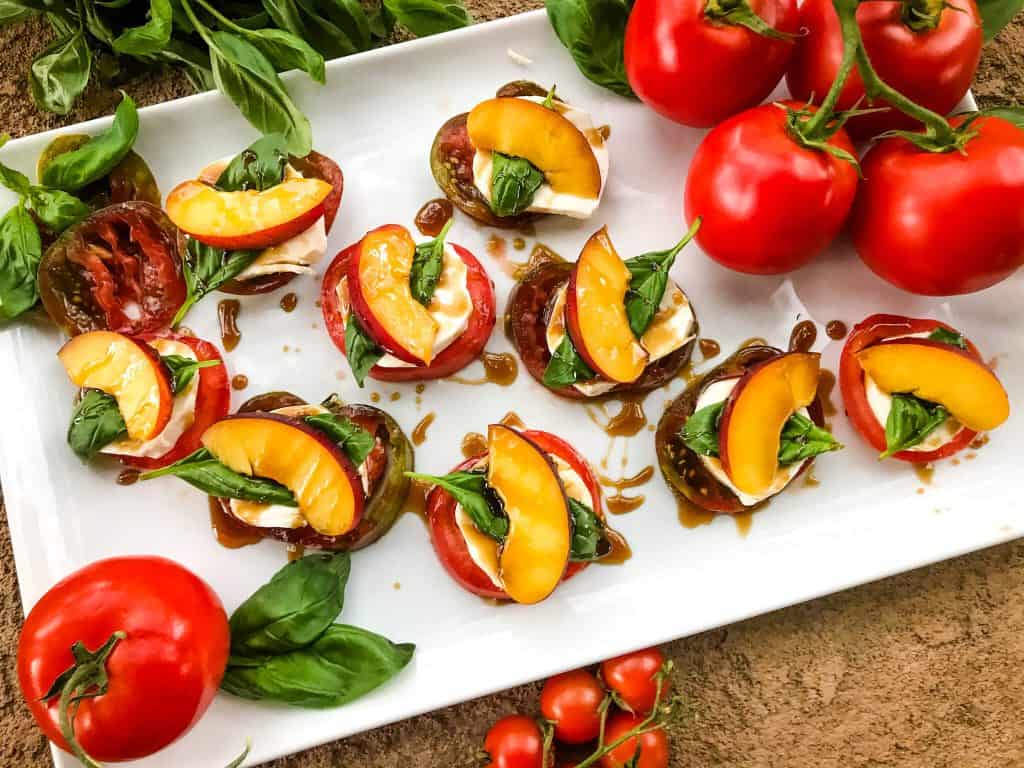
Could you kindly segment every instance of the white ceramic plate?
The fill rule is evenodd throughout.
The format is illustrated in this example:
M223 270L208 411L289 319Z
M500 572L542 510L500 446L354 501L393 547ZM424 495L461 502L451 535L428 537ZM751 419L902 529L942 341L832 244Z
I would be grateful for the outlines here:
M821 458L815 471L820 487L795 486L757 515L746 538L728 517L692 531L679 526L675 501L658 475L642 490L648 503L613 523L628 536L635 556L622 567L592 567L538 606L497 608L463 591L441 571L421 520L407 514L384 540L357 554L342 619L419 646L414 662L398 679L348 707L320 712L256 704L222 695L190 735L145 763L152 766L223 765L252 737L252 764L633 649L697 632L1023 535L1024 521L1009 490L1017 486L1024 420L1017 412L973 461L941 465L927 487L901 462L879 463L841 415L832 421L847 450ZM522 78L558 84L560 93L612 126L609 192L593 221L549 221L538 227L538 239L573 259L590 233L606 223L623 255L663 248L677 241L682 231L681 202L685 171L702 132L673 125L637 103L616 97L584 81L538 12L332 62L326 88L296 77L289 84L315 127L315 145L340 162L347 177L343 205L329 242L332 254L376 226L394 221L409 227L420 204L439 195L427 165L430 143L442 122L489 96L505 81ZM62 339L42 322L0 332L0 471L26 610L58 579L96 558L150 552L178 560L210 582L230 611L284 564L284 546L269 541L241 550L222 549L211 536L205 497L172 478L123 488L114 484L117 468L81 465L64 440L73 391L54 355ZM443 474L460 459L460 440L514 409L532 426L557 431L598 464L608 450L608 439L580 406L552 396L523 372L511 388L430 383L419 403L412 385L370 385L361 393L325 332L317 306L318 281L302 277L292 284L301 297L296 312L284 314L277 295L243 299L241 345L226 358L230 373L246 373L251 385L234 403L263 390L288 389L315 401L335 390L351 401L366 400L374 390L408 432L430 410L438 415L417 455L418 469ZM721 342L724 355L753 335L784 346L796 318L854 323L876 310L937 317L962 329L998 362L1000 376L1011 394L1024 391L1018 306L1022 282L1019 277L980 295L945 301L906 296L873 277L844 243L789 279L746 277L721 269L691 246L677 262L672 275L691 294L705 335ZM151 165L164 193L210 160L239 151L255 134L225 98L211 92L142 110L138 149ZM491 271L502 306L512 282L484 247L490 234L460 214L450 239L472 249ZM656 462L652 431L612 446L607 475L631 474ZM52 132L11 142L3 151L3 160L29 173ZM214 297L191 313L187 324L208 339L217 339ZM652 424L684 382L678 381L645 401ZM840 344L819 343L826 365L834 370ZM488 348L505 351L510 346L498 331ZM532 59L530 67L513 62L509 48ZM93 132L109 124L101 119L83 126ZM74 762L61 753L58 766Z

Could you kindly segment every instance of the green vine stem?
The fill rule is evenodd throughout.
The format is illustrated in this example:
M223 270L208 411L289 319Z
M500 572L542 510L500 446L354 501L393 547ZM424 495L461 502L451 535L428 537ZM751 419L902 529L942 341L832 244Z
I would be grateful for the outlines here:
M743 26L757 34L768 38L782 40L788 42L793 42L796 36L775 29L756 13L747 0L707 0L704 9L704 16L712 21L723 24Z

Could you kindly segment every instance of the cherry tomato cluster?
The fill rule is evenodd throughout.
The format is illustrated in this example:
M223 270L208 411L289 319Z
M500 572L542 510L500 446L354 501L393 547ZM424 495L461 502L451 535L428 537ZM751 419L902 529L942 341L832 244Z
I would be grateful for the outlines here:
M484 744L489 768L640 768L668 768L669 743L666 725L677 711L678 701L670 696L672 665L656 647L606 660L597 670L579 669L548 678L540 693L540 720L519 714L508 716L495 723L487 733Z

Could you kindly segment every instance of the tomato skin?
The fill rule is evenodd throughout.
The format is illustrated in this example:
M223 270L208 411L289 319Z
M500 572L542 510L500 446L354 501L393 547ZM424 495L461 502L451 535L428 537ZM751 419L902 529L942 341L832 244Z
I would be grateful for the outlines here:
M998 117L981 117L971 125L979 134L968 142L964 152L932 153L920 150L901 137L886 138L873 146L862 160L864 179L850 218L850 234L861 259L880 277L907 291L924 295L947 296L974 292L997 284L1024 264L1024 142L1024 131ZM950 124L959 125L963 119L954 117Z
M543 764L543 738L537 723L528 717L520 715L512 715L497 721L489 730L485 738L484 747L492 762L489 768L546 768Z
M664 656L658 648L649 648L603 661L600 668L601 677L604 682L633 713L640 715L648 715L653 709L657 700L657 683L655 676L664 664ZM662 687L662 699L666 695L669 688L669 681L666 677Z
M885 426L878 421L869 405L864 385L864 374L855 354L866 348L889 338L911 334L930 332L940 328L954 332L958 332L955 328L934 319L917 319L894 315L876 314L870 316L854 327L843 347L840 360L839 383L846 414L857 431L878 453L886 451ZM951 441L932 451L901 451L893 454L892 458L911 463L927 463L950 457L968 446L977 436L977 432L963 427ZM970 340L966 339L968 353L979 362L984 363L979 351Z
M747 110L718 125L705 137L694 155L685 184L685 213L688 223L702 216L702 224L695 238L703 250L716 261L730 269L753 274L782 274L803 266L836 238L852 206L859 181L854 165L827 153L802 147L790 136L786 126L786 111L771 104ZM842 128L828 142L854 155L856 151ZM792 101L783 103L794 109L801 106Z
M226 614L218 597L206 583L182 566L161 557L116 557L92 563L53 586L31 610L23 625L18 648L18 679L29 710L48 738L63 749L69 749L59 730L57 700L39 701L57 677L73 664L71 644L80 640L90 651L101 647L116 630L127 633L108 658L109 688L105 695L83 700L74 721L75 733L84 750L101 762L133 760L148 756L181 737L203 715L216 693L226 666L230 639Z
M856 15L862 38L873 66L884 81L913 101L944 115L956 107L969 88L979 63L983 40L981 20L975 0L964 0L942 10L939 24L935 29L917 32L902 22L903 3L888 0L860 4ZM799 9L800 27L807 32L797 39L796 50L785 79L793 98L802 101L823 100L838 72L843 52L843 42L838 18L831 0L804 0ZM912 129L919 126L918 122L895 109L852 118L845 127L852 136L865 139L891 129ZM859 71L854 68L843 88L837 105L840 110L850 109L866 95ZM884 100L861 103L863 107L885 105Z
M581 744L598 738L601 720L600 706L606 694L596 677L586 670L574 670L547 679L542 689L540 699L541 712L544 718L554 724L554 735L557 740L566 744Z
M760 103L770 94L784 74L795 49L794 42L762 36L743 26L717 23L704 17L705 0L637 0L630 15L625 38L625 65L630 84L639 97L656 111L674 121L694 127L709 127L736 113ZM796 34L799 28L796 0L752 0L751 6L770 26L782 32Z
M626 768L639 748L641 754L636 768L667 768L669 759L669 744L666 732L661 727L637 737L632 737L600 759L600 767L605 768ZM610 716L606 728L605 737L606 743L612 743L640 724L645 718L625 712L616 712Z

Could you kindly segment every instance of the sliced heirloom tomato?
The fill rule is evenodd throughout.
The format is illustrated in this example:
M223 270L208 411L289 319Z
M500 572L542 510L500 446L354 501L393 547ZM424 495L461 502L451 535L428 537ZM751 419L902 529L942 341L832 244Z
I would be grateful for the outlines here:
M107 206L66 230L43 254L38 273L39 291L44 308L55 323L71 336L94 330L110 330L128 335L151 333L167 327L186 298L187 290L181 267L181 255L184 245L181 235L163 211L147 202L134 201Z
M440 562L451 577L463 588L481 597L499 600L510 600L509 595L493 583L489 577L473 560L456 521L457 504L453 497L439 487L435 487L426 498L426 513L432 544ZM604 520L600 486L588 462L564 440L550 433L537 430L523 430L522 434L544 452L558 457L579 475L591 496L592 508L600 519ZM487 453L466 460L453 468L452 472L472 470ZM561 581L566 581L584 569L589 563L570 562Z

